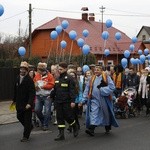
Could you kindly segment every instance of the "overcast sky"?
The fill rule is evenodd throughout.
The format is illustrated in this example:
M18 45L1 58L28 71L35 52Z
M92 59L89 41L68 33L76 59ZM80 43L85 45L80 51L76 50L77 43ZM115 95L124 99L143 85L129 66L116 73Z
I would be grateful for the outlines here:
M25 33L26 29L28 33L28 15L29 3L31 3L33 8L32 15L32 31L39 26L55 18L56 17L63 17L81 19L81 8L84 7L88 7L89 9L89 13L95 13L95 20L97 21L101 21L102 17L101 16L100 7L105 7L104 11L104 15L103 17L104 23L107 19L111 19L113 23L113 27L114 27L120 30L125 33L130 37L136 36L139 31L143 25L146 26L150 26L150 0L139 1L133 0L79 0L1 0L0 3L4 8L4 13L0 18L0 33L4 33L12 35L18 35L19 25L19 19L21 22L21 28Z

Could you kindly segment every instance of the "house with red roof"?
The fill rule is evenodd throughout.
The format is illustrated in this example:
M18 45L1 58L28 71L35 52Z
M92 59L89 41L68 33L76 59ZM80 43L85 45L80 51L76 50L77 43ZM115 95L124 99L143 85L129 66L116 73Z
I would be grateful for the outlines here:
M132 45L132 40L123 32L115 28L116 27L107 28L105 23L97 22L96 22L93 14L91 15L86 12L83 12L82 15L81 19L73 19L69 18L57 17L42 25L34 30L32 34L32 46L31 55L34 56L40 56L43 60L44 61L48 58L49 54L54 54L55 57L60 57L62 56L62 52L63 50L63 54L70 54L70 50L71 51L71 55L76 56L81 55L82 51L80 47L78 46L77 41L79 38L83 38L86 44L90 46L90 53L94 54L96 57L96 63L100 63L105 65L112 64L114 65L119 64L124 56L123 54L125 50L129 50L129 47L131 43ZM63 30L55 40L51 39L50 34L51 32L55 30L56 26L61 25L62 21L65 21L63 20L67 20L69 24L68 28ZM135 47L135 50L131 53L132 57L137 57L137 51L140 49L145 50L145 46L141 41L137 41L139 42L134 43ZM76 39L72 41L69 37L69 32L72 30L76 31L77 35ZM101 35L102 35L102 31L108 31L110 37L106 40L103 39ZM67 45L65 49L61 49L60 42L64 39L67 43ZM116 40L114 35L118 32L122 33L121 34L121 40ZM89 35L86 37L83 36L82 33L85 29L89 31ZM107 57L103 54L105 49L109 49L110 53Z

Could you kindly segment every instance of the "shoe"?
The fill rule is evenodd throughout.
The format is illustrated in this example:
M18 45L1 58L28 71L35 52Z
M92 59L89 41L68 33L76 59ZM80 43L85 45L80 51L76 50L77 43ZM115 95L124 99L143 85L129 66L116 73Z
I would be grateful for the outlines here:
M24 142L28 142L30 140L28 138L24 137L19 141Z
M106 130L105 133L105 134L109 134L110 132L110 130Z
M45 126L41 129L43 129L43 131L45 131L49 130L49 128Z
M70 126L66 129L71 133L72 133L72 127Z
M35 126L31 125L31 131L35 128L33 127Z
M88 130L85 130L85 134L86 133L91 136L94 136L94 131L90 129L86 129Z
M107 126L105 126L105 133L108 134L109 134L111 129L111 125Z
M53 124L53 125L57 125L57 121L56 120Z
M75 137L79 136L78 135L79 130L78 129L78 125L75 123L76 124L72 125L74 138Z
M65 140L64 131L64 129L59 129L59 133L58 136L53 140L57 141L60 141Z

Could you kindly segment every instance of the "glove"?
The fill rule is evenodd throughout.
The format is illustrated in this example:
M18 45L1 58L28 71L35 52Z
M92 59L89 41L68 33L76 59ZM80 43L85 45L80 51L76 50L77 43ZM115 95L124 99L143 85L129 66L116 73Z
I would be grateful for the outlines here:
M107 86L107 83L103 80L101 80L101 82L97 87L99 90L102 86L103 87Z

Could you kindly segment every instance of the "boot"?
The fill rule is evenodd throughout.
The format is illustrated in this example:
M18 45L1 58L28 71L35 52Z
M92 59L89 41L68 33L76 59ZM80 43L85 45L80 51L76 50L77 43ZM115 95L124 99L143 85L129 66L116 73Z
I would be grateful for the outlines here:
M111 125L107 125L109 126L105 126L105 129L106 133L110 133L111 127Z
M63 129L59 129L59 133L58 136L53 140L58 141L65 140L64 133L64 127Z
M89 135L91 136L95 136L94 135L95 126L93 125L89 125L91 126L87 129L86 130L85 132Z
M79 131L78 126L75 122L72 126L73 130L73 134L75 138L76 137L78 136L78 129Z
M72 133L72 126L70 126L66 129L71 133Z

